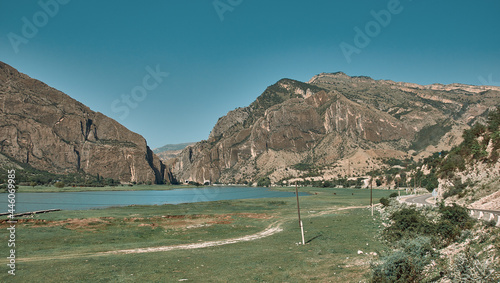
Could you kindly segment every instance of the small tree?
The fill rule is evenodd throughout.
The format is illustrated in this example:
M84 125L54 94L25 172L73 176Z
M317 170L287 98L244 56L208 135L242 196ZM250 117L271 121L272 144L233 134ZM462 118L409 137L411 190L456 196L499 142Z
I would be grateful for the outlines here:
M271 181L269 177L262 177L258 179L257 184L258 187L267 187L271 185Z
M60 182L57 182L53 185L58 188L63 188L65 186L64 182L58 181Z

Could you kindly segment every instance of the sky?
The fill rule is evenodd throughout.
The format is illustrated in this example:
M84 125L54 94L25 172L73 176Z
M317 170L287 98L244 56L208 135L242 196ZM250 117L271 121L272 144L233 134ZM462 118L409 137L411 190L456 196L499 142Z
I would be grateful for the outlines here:
M64 0L14 1L0 0L0 60L34 78L42 81L90 107L116 120L131 130L144 136L151 148L176 143L199 141L207 138L219 117L236 108L248 106L269 86L283 78L305 81L320 73L341 71L351 76L358 75L422 84L443 83L457 83L500 86L500 0L475 1L375 0L343 1L317 0L306 1L224 0L154 0L142 1L120 0Z

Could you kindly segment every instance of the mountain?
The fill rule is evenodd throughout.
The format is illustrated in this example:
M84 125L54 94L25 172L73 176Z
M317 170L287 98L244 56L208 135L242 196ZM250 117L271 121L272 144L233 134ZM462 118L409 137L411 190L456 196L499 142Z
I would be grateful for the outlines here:
M384 159L393 158L401 159L410 158L420 159L440 150L448 150L462 141L461 132L478 121L484 121L489 111L500 104L500 87L453 84L448 85L436 84L424 86L416 84L383 80L374 80L368 77L353 77L339 73L323 73L315 76L307 83L284 78L268 88L249 106L231 111L219 119L207 139L184 149L176 158L169 160L168 165L178 180L202 182L243 183L254 182L260 178L268 178L273 182L291 181L305 175L325 180L336 178L340 176L361 176L367 172L381 167Z
M182 150L188 146L196 144L193 142L189 142L191 143L170 144L165 145L159 148L157 148L153 149L153 151L161 160L165 160L165 161L169 159L174 158L180 153L182 152Z
M19 72L7 64L0 62L0 153L17 161L35 168L53 173L67 173L82 172L107 178L111 178L123 182L146 182L163 183L165 167L156 155L151 151L143 137L129 130L114 120L98 112L94 112L86 106L63 93L39 81Z

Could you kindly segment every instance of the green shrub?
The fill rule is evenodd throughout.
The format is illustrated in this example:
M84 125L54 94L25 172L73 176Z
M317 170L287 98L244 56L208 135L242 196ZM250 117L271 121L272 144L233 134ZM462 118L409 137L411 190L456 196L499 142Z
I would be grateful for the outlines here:
M385 207L389 206L390 204L390 203L389 199L388 199L384 197L380 199L380 203Z
M439 208L439 212L441 213L441 220L444 221L448 220L449 221L463 230L472 228L475 222L475 220L470 216L469 211L465 208L461 206L454 204L451 206L444 206L442 203Z
M258 187L269 187L271 185L271 181L269 177L262 177L258 179L257 184Z
M436 232L440 237L442 240L442 246L446 246L450 244L459 238L461 234L461 231L457 225L448 220L444 220L440 222L439 223L436 228Z
M394 192L389 195L390 198L394 198L398 197L398 193Z
M453 264L450 269L449 279L453 282L500 282L500 273L497 271L495 271L495 267L493 262L487 260L483 261L479 260L478 255L470 251L469 246L465 251L456 255L453 261Z
M383 233L386 239L390 242L394 243L404 238L411 238L415 237L419 235L431 235L435 232L436 228L434 224L430 222L418 211L412 208L404 208L400 210L393 213L389 218L393 221L392 225L384 229Z
M65 185L65 183L63 182L57 182L53 185L58 188L63 188Z
M434 252L432 245L432 239L429 237L418 237L408 241L403 241L399 242L400 248L383 259L383 263L373 268L372 282L421 282L427 274L423 273L425 266L429 264L431 260L437 257L437 253Z

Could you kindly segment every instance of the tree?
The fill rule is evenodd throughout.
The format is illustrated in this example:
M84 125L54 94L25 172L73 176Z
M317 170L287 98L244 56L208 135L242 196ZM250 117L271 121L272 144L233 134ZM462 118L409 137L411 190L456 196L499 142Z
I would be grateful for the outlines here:
M271 181L269 177L262 177L258 179L257 184L258 187L269 187L271 185Z
M57 182L53 185L58 188L63 188L65 186L64 182L59 182L61 181Z

